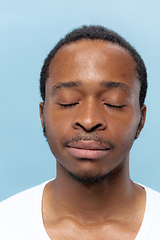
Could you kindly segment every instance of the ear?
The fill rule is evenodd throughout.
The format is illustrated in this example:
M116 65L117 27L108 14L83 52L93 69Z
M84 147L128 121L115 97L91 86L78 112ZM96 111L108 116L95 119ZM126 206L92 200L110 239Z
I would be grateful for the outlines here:
M140 121L136 134L135 139L137 139L139 137L140 133L144 126L146 118L146 112L147 110L146 105L143 105L141 108L141 116Z
M40 102L39 107L39 111L41 123L43 130L45 125L44 123L43 112L44 106L44 102Z

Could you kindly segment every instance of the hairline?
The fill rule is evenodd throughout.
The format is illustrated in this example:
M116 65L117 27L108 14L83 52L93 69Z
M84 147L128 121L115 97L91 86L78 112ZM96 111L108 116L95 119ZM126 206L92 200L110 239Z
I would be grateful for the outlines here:
M141 56L133 46L126 40L120 35L114 31L98 25L94 25L86 26L85 25L81 27L73 30L60 40L50 52L46 58L43 66L41 71L40 86L41 96L44 102L45 100L45 84L47 80L49 77L49 67L57 52L62 48L67 45L71 43L75 43L79 41L88 40L92 41L97 40L101 40L104 42L106 41L121 47L128 52L136 64L136 74L137 72L136 78L140 83L140 92L139 99L140 107L142 107L144 103L147 91L147 76L146 67L143 60ZM100 32L94 34L93 31L98 31Z
M97 39L85 38L81 38L83 39L78 39L72 42L70 42L66 43L59 48L54 55L50 61L50 63L48 67L48 78L46 78L46 80L45 85L47 81L50 78L49 73L49 69L51 64L59 50L61 50L67 46L67 45L71 45L71 44L83 41L101 41L110 43L112 46L113 44L120 47L121 48L122 48L129 54L136 65L135 79L136 79L140 82L140 86L141 88L141 83L139 79L139 74L137 70L138 65L137 63L127 48L123 47L123 46L116 42L108 41L110 40L101 39ZM103 83L102 81L102 85L105 84L105 80ZM125 90L129 92L129 89L127 89ZM109 81L110 84L113 81ZM119 84L118 82L117 84Z

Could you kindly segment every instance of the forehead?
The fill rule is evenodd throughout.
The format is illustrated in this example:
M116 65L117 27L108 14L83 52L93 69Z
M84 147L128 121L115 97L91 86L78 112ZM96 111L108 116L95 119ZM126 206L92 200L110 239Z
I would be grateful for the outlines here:
M128 51L117 44L101 40L81 40L66 45L59 49L54 58L53 58L49 67L49 79L55 84L60 81L81 81L85 84L89 83L91 87L94 84L99 83L99 81L107 81L122 82L128 85L132 85L137 79L136 64L130 55Z

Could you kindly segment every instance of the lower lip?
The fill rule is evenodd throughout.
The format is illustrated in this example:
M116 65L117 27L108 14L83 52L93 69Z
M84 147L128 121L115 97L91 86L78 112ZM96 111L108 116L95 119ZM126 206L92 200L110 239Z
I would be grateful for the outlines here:
M83 159L98 159L103 157L107 154L109 150L97 150L85 149L81 149L69 147L68 146L68 150L69 154L76 158Z

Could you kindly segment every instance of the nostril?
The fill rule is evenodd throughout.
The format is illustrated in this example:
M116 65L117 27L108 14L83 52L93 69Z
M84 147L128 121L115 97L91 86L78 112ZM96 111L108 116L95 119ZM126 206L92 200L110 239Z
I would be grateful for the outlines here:
M79 123L76 123L76 126L79 128L81 128L88 132L92 132L96 130L104 130L106 128L106 124L104 124L106 123L102 124L98 123L100 124L96 124L93 126L83 125Z
M92 127L91 131L95 131L94 130L102 128L102 125L100 124L95 125L94 127Z
M96 108L94 104L94 106L92 105L84 106L84 105L78 110L82 110L81 111L77 111L75 117L72 122L72 127L75 129L80 129L80 128L88 132L91 132L97 130L104 130L106 127L106 118L100 110L98 112L99 106Z

